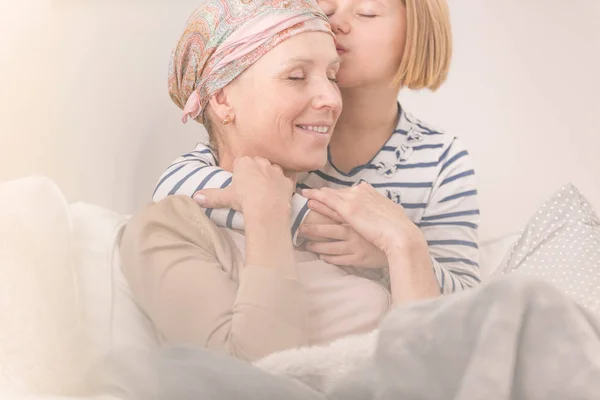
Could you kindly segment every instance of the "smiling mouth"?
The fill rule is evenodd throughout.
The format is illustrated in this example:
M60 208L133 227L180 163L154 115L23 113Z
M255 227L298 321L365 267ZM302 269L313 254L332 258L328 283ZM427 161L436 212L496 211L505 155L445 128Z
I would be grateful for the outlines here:
M325 125L297 125L295 126L303 130L320 134L328 134L331 128L331 126Z

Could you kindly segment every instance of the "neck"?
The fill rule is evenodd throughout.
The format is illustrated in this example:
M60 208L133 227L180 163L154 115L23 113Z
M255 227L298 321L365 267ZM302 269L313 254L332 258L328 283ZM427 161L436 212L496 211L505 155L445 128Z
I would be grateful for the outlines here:
M233 167L235 159L246 156L253 157L258 157L258 155L252 155L247 152L234 152L228 151L221 147L218 152L219 158L217 161L217 165L222 169L229 172L233 173L234 169ZM299 172L288 169L282 167L284 176L285 176L293 181L295 186L297 180L297 176Z
M334 138L339 142L348 140L348 137L365 137L364 132L381 132L384 134L390 134L395 127L397 120L397 99L399 90L386 85L355 88L344 88L341 90L344 104L342 112L336 125Z
M398 112L397 99L399 90L385 85L378 87L369 87L342 89L343 105L343 110L336 125L329 148L333 163L339 170L348 171L357 166L365 164L375 156L389 139L397 124Z

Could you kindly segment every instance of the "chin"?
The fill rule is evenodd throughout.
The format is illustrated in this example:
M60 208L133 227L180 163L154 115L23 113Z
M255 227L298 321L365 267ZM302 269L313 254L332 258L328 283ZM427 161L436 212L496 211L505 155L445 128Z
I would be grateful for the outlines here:
M338 85L341 90L355 88L363 85L363 82L359 79L354 79L350 77L346 77L342 78L338 78Z
M377 82L377 78L371 75L368 75L361 71L356 69L352 70L347 70L341 69L338 73L336 77L338 82L338 87L343 90L344 89L348 89L362 87L371 85L376 82Z
M349 88L357 86L358 81L360 80L353 71L347 70L342 67L338 73L337 72L336 78L338 82L338 86L341 88Z
M307 172L317 170L321 168L326 164L327 160L327 156L326 152L323 156L315 157L307 157L304 159L300 160L295 164L294 168L291 169L298 172Z

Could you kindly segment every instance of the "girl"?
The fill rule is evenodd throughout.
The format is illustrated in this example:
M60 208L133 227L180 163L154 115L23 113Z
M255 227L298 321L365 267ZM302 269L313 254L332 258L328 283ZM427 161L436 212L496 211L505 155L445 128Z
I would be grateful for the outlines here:
M471 158L459 140L415 118L396 101L401 88L436 90L447 78L452 51L451 34L448 7L445 0L320 0L319 4L328 17L336 37L336 47L342 62L337 78L344 105L328 149L328 162L323 168L306 174L298 180L297 189L348 188L364 181L402 208L406 217L407 234L398 237L398 246L408 253L426 241L441 293L448 294L469 288L480 282L479 277L477 231L479 220L476 186ZM295 195L292 202L292 232L294 240L298 244L298 235L307 239L306 248L320 255L323 260L342 267L348 271L390 285L385 255L347 225L341 217L324 205L326 195L333 196L332 192L306 191ZM243 215L230 208L233 191L231 173L217 168L214 143L208 146L201 143L191 152L177 159L167 169L158 182L153 197L156 202L173 193L191 196L201 190L195 198L206 210L208 217L219 225L237 229L244 229ZM418 226L422 235L415 235L410 225ZM320 126L303 126L299 128L319 131ZM298 81L306 79L299 70ZM323 215L338 222L333 223Z

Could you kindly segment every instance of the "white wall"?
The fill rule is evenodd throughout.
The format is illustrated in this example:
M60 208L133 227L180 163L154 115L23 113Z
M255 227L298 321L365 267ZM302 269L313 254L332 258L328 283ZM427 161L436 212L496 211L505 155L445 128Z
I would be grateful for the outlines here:
M575 0L568 2L553 0L450 0L455 44L455 56L449 80L438 93L406 93L401 96L412 111L465 140L476 162L482 212L482 234L484 238L497 233L520 229L537 207L563 183L574 182L600 213L600 2L593 0Z
M171 102L166 91L168 61L171 49L185 25L185 20L198 1L189 0L171 4L157 0L48 1L26 0L27 4L52 2L45 16L32 23L23 36L16 38L10 56L13 65L0 75L7 80L9 97L3 99L2 110L8 110L8 128L1 126L2 142L9 144L0 148L1 165L0 180L37 172L50 176L62 187L70 200L82 200L97 203L121 212L129 212L150 198L153 186L160 173L177 154L191 146L202 134L197 125L182 126L176 107ZM12 7L25 7L23 2Z
M149 199L156 180L169 161L204 137L198 124L181 125L178 110L170 101L165 87L169 54L197 0L164 1L156 0L26 0L21 2L0 0L0 84L0 181L38 172L55 179L71 201L85 200L128 214ZM402 93L403 105L417 116L462 137L476 160L483 215L482 237L489 237L520 228L539 204L565 181L576 183L600 212L600 49L600 30L593 24L600 20L600 3L594 0L575 0L569 3L552 0L451 0L455 39L455 56L451 76L443 89L436 93Z

